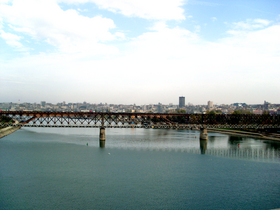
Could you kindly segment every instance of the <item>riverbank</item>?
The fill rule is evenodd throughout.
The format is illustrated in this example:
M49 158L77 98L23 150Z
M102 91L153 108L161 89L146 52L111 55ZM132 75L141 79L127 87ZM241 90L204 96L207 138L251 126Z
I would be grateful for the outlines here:
M214 129L210 128L212 129L207 129L209 133L210 132L216 132L226 134L232 135L245 136L254 137L259 139L263 139L275 141L279 141L280 143L280 134L272 134L274 133L263 135L265 134L259 133L245 131L235 130L216 129Z
M16 131L21 128L21 126L13 127L15 126L11 126L7 127L0 129L0 138L2 138Z

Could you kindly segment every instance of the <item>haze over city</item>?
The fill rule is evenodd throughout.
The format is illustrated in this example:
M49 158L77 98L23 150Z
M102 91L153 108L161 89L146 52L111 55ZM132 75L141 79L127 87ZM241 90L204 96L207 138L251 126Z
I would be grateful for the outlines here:
M275 0L223 1L219 0L203 1L192 0L152 1L135 0L129 1L121 0L114 2L106 0L0 0L0 102L36 102L45 101L56 103L61 101L118 104L147 104L168 103L178 104L178 96L182 95L186 97L186 103L203 104L210 100L218 104L244 103L251 104L261 104L265 100L279 105L280 47L280 2Z

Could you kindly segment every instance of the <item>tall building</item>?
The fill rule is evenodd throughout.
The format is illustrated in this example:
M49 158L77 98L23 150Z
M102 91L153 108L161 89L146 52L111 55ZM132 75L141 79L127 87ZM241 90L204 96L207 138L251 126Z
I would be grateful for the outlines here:
M179 108L184 108L185 106L185 97L181 96L180 98L179 96Z
M208 108L209 110L213 109L213 101L208 101Z
M45 107L46 103L46 101L41 101L41 106L44 107Z
M158 103L158 111L157 109L158 113L163 113L163 107L161 103Z
M263 111L264 110L268 110L269 109L269 105L270 103L266 101L264 101Z

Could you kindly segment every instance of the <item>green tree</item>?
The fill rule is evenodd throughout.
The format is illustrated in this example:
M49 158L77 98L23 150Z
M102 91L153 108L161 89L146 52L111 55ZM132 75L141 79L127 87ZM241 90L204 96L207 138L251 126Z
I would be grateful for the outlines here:
M176 113L186 113L186 110L182 109L178 110L177 109Z
M265 110L265 112L264 110L262 114L264 115L268 115L269 113L269 111Z
M222 114L222 111L220 110L210 110L212 111L207 110L206 113L207 114L213 114L211 115L216 114Z
M251 111L245 110L236 110L231 114L254 114L250 112Z
M2 116L1 115L0 120L2 123L14 122L14 120L10 117L6 116Z

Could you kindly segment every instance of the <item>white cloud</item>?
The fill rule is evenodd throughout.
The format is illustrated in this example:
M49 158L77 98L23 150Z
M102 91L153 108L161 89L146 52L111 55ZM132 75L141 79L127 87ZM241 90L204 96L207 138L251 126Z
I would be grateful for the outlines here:
M272 22L264 19L255 19L253 20L249 19L245 20L247 21L242 21L233 23L233 28L237 30L248 30L259 29L263 28L267 26Z
M114 40L120 37L125 37L121 32L114 34L108 32L116 27L113 20L99 16L96 16L91 18L80 15L74 10L68 10L64 11L57 5L55 0L27 0L23 1L19 0L15 0L12 5L2 5L0 8L0 15L6 22L10 24L12 29L19 33L23 33L30 36L36 40L43 40L56 47L63 52L81 52L85 51L95 53L102 51L107 51L108 49L115 52L117 48L108 47L101 43L101 42Z
M203 41L197 34L178 27L170 28L163 22L159 22L152 27L153 31L147 32L127 42L118 56L98 60L81 57L77 58L76 55L43 54L35 56L28 56L9 63L4 62L3 66L6 71L5 75L10 75L8 79L12 81L24 81L20 68L25 75L31 75L29 83L45 84L37 87L43 90L49 88L54 91L59 88L66 92L72 90L71 94L67 96L61 92L56 93L58 100L66 96L69 102L75 93L78 101L94 97L93 103L96 97L100 98L104 97L103 102L109 102L107 98L112 98L120 103L153 103L164 102L161 98L180 94L175 91L182 90L187 91L189 97L195 97L199 93L218 102L230 101L237 96L246 99L247 104L255 98L252 93L258 90L258 95L265 97L267 92L280 89L278 80L279 76L280 57L279 53L280 45L278 39L280 32L279 26L274 26L257 31L250 31L242 38L238 35L226 38L217 43ZM129 99L120 98L118 91ZM13 72L20 76L14 79ZM76 81L74 88L72 81ZM251 100L248 94L252 95ZM63 82L59 79L63 77Z
M6 4L12 2L12 0L0 0L0 4Z
M212 17L211 19L213 22L217 21L217 18L216 17Z
M136 49L140 56L142 53L142 56L153 59L153 58L157 58L162 59L173 57L173 58L178 56L179 58L183 56L189 49L185 47L190 45L190 43L194 43L198 41L199 37L195 34L185 29L179 28L181 27L169 28L164 22L157 22L151 29L155 30L152 32L147 32L138 37L129 44L134 46L130 48ZM139 57L136 55L135 58Z
M194 30L195 33L199 33L201 29L201 26L200 25L196 25L195 28L195 32Z
M79 8L77 10L80 12L87 12L89 10L87 9L83 9L83 10Z
M20 48L21 34L31 36L34 40L45 41L56 47L60 50L55 53L42 53L38 55L27 55L23 57L6 60L0 56L0 61L3 72L1 79L5 81L13 81L36 85L36 89L29 87L18 87L18 92L27 92L31 94L47 96L48 92L56 93L49 97L59 101L63 98L68 101L89 100L101 102L101 98L116 98L121 103L157 103L167 96L178 95L176 91L183 90L193 97L205 94L205 97L218 102L218 96L229 97L227 101L221 97L220 101L224 103L231 100L234 95L241 95L249 100L248 92L253 99L253 91L260 90L257 94L265 96L268 92L272 95L280 88L278 80L280 63L280 25L271 25L270 21L262 19L248 20L233 24L233 29L227 32L232 36L213 42L208 42L202 39L199 35L181 27L171 27L167 25L167 18L180 19L179 16L184 14L179 12L177 17L167 14L161 17L160 13L152 14L153 3L150 9L140 7L139 11L135 9L139 1L132 2L130 6L128 1L121 1L120 5L115 6L116 2L111 3L107 0L97 3L100 7L130 16L136 16L158 20L149 30L132 39L126 38L122 32L111 33L110 29L116 29L114 22L110 19L99 16L91 18L83 16L74 10L63 11L54 0L45 1L41 0L15 0L13 5L5 5L0 7L0 17L15 33L6 33L1 29L1 38L10 41L10 45ZM7 82L3 91L10 95L16 93L8 92L10 87L16 88ZM124 40L118 44L119 49L108 43L113 40ZM132 8L131 12L126 14L126 8ZM109 56L92 56L101 54ZM133 99L142 96L138 101ZM143 5L149 4L143 0ZM125 96L121 97L120 92ZM77 2L77 0L67 2Z
M229 33L233 36L226 38L222 39L222 43L232 46L239 47L244 50L239 51L250 50L253 52L263 56L270 56L274 57L276 56L280 56L280 38L279 40L280 34L280 25L273 25L271 26L260 30L252 31L229 31ZM258 58L258 59L262 60L263 58L262 57Z
M259 24L263 26L267 26L272 22L264 19L255 19L254 22Z
M173 1L167 0L117 0L119 1L111 0L59 0L59 2L69 3L81 3L92 2L98 5L100 9L108 10L115 13L119 13L126 16L131 17L138 17L147 19L162 20L185 20L184 11L181 7L187 0L171 0Z
M164 21L157 21L159 22L155 22L153 26L149 28L150 30L157 31L164 29L168 28L167 27L166 22Z
M4 32L3 30L0 30L0 37L4 39L8 45L10 45L12 47L16 48L18 50L27 50L27 48L26 48L20 43L21 37L14 34Z

